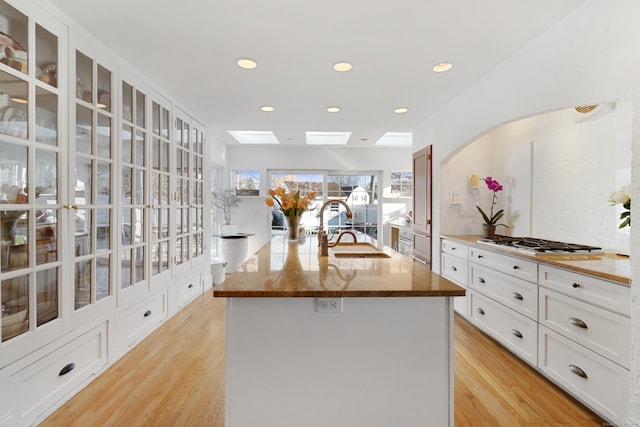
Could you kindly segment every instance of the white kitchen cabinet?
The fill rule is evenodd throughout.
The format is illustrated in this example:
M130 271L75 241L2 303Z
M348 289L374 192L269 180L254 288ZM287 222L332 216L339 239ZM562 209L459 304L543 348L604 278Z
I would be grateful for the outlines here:
M535 367L537 363L537 322L510 309L472 289L469 293L469 320L475 325L490 335L523 360Z
M621 366L591 351L587 351L583 346L542 325L539 328L539 344L538 367L547 377L598 413L617 425L622 425L625 421L628 413L629 391L629 371Z
M474 247L469 247L469 261L485 267L487 267L514 277L536 283L538 278L538 264L518 257L505 255L500 253L490 251Z
M468 249L467 245L449 240L443 239L441 242L442 251L441 260L441 275L466 289L468 288L468 263L467 259L468 253ZM461 315L466 318L468 317L468 293L463 297L454 297L453 302L454 310Z
M181 128L179 136L173 120L177 110L174 103L143 76L131 68L114 53L63 15L54 15L34 1L0 0L1 45L12 44L0 61L0 198L3 207L0 217L0 426L32 425L65 401L172 315L204 290L203 277L209 271L204 235L209 235L205 218L205 171L204 128L184 110L178 113L189 126ZM73 362L75 368L60 376L60 370Z

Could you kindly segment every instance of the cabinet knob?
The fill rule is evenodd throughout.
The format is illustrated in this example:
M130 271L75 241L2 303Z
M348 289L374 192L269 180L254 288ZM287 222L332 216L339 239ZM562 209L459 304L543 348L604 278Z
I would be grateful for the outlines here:
M150 316L152 313L152 311L151 310L147 310L144 314L143 316L146 317Z
M575 374L583 378L587 379L588 377L584 370L583 370L579 367L575 365L571 364L570 366L569 364L569 369Z
M512 329L511 331L512 335L516 336L518 338L523 338L523 337L522 333L518 330L516 329Z
M477 312L482 315L486 314L485 313L483 309L481 308L477 308Z
M194 285L193 284L189 284L188 287L189 289L193 288Z
M457 270L458 269L454 266L452 266L451 268L455 273Z
M519 268L519 266L518 265L514 265L513 268L514 270L518 270Z
M483 255L477 255L478 260L479 259L483 258Z
M582 286L579 283L575 282L572 285L572 287L577 289L578 288Z
M71 209L77 210L78 209L78 205L76 204L71 205L67 204L62 206L64 207L62 208Z
M73 370L74 368L75 370L75 363L70 363L63 367L59 373L59 376L63 376L67 374Z
M485 279L484 279L481 277L479 277L478 280L479 283L486 283Z
M584 329L588 329L588 327L586 323L580 319L578 318L573 318L573 317L569 319L569 321L571 324Z
M519 300L523 300L523 296L519 293L517 292L513 292L512 295L513 298Z

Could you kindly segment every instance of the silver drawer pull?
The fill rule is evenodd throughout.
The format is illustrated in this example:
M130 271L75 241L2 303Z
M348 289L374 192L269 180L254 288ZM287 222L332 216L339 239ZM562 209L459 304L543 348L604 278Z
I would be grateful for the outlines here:
M584 329L588 329L588 327L586 323L580 319L571 317L573 318L568 319L571 324Z
M452 266L451 268L455 273L457 270L458 269L454 266Z
M582 286L579 283L575 282L572 285L572 287L577 289L578 288Z
M512 329L511 331L512 335L513 335L519 338L523 338L523 336L521 332L516 329Z
M519 300L523 300L523 296L519 293L517 292L513 292L512 295L513 298Z
M484 279L481 277L479 277L478 280L479 283L486 283L485 279Z
M587 375L582 369L575 365L569 365L569 369L575 374L583 378L587 379L588 377Z
M486 314L485 313L483 309L481 308L477 308L477 312L482 315Z

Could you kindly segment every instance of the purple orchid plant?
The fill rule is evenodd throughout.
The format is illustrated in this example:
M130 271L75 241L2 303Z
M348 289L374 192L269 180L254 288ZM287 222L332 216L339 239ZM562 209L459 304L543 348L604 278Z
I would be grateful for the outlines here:
M509 229L509 226L505 224L501 223L499 225L498 221L503 217L504 213L504 209L499 210L494 214L494 208L497 202L497 192L501 191L503 188L497 180L492 179L492 177L487 177L483 179L489 190L493 191L493 195L490 212L490 215L487 215L478 205L476 207L484 219L484 223L488 226L503 226Z

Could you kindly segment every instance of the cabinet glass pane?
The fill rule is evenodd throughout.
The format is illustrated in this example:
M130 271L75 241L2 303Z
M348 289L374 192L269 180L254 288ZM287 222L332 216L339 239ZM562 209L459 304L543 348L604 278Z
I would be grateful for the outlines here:
M101 114L97 114L97 130L96 134L97 142L97 155L101 157L107 158L111 158L111 118L105 115Z
M2 342L6 341L25 332L29 329L29 278L27 274L16 278L3 280L0 282L1 314L0 322L2 325Z
M111 112L111 72L105 68L98 64L97 79L97 93L98 97L97 102L97 107L104 110L104 111Z
M37 305L36 309L37 321L37 326L40 326L58 317L58 268L53 268L47 270L36 272L36 291Z
M83 256L90 253L92 246L91 235L90 231L92 228L92 209L79 209L75 211L75 228L76 250L76 256Z
M136 91L136 125L144 128L146 123L145 108L145 102L146 98L144 94L140 91Z
M169 128L170 124L169 119L169 110L162 108L162 119L161 130L161 134L163 138L169 138Z
M132 181L133 177L132 172L132 168L128 167L122 167L122 197L121 201L125 204L131 204L132 202L131 195L133 183Z
M76 50L76 98L84 101L88 103L92 103L93 72L92 60L81 52Z
M28 87L27 83L0 70L0 134L23 138L27 138L28 134L28 129L27 125L28 117Z
M160 131L161 121L160 112L161 108L160 105L153 101L152 106L152 131L154 135L160 135Z
M136 130L135 147L135 154L134 152L135 160L135 164L139 166L145 166L145 139L146 135L144 131Z
M75 199L74 203L80 205L93 204L92 189L92 159L81 156L76 156L75 174L76 178L75 189Z
M101 205L107 205L111 203L111 164L106 162L97 162L97 178L97 197L96 204Z
M90 154L92 153L93 130L92 117L92 113L90 109L77 105L76 108L76 152Z
M161 181L160 186L161 184L160 191L161 189L160 198L160 204L165 205L169 205L170 203L169 186L169 175L161 175L160 178Z
M182 140L183 144L182 144L185 149L190 149L190 133L189 131L190 127L188 123L184 122L183 123L183 135Z
M131 245L133 241L132 236L131 230L132 231L131 223L132 213L132 209L128 208L124 208L126 209L122 209L122 219L121 217L122 222L121 241L123 245Z
M160 204L160 175L156 172L151 172L151 196L150 200L152 205L156 205Z
M3 24L2 32L6 34L6 41L1 44L8 46L4 48L4 55L0 56L0 62L10 66L24 73L27 73L28 67L28 58L27 54L28 42L28 26L27 17L3 1L0 1L0 9L4 21Z
M144 196L145 174L144 170L135 169L135 173L134 186L135 184L134 200L133 204L140 205L144 204Z
M152 276L158 274L160 271L160 243L156 243L151 245L152 254L151 255L152 272Z
M132 122L133 102L133 87L127 83L123 81L122 88L122 118L127 121Z
M182 167L182 149L178 148L176 150L176 166L178 175L182 175L183 172Z
M0 141L0 152L2 156L0 159L0 199L1 203L12 204L22 204L27 203L26 193L22 190L27 186L27 148L21 145L8 143Z
M120 260L121 268L121 288L124 289L132 285L131 277L132 267L132 250L125 250L121 252Z
M36 24L36 77L43 82L55 87L58 86L57 78L58 48L57 37L52 34L40 26Z
M57 232L58 234L58 223L55 209L50 209L48 210L36 210L36 264L39 265L57 261L58 245Z
M162 171L169 172L169 162L170 144L168 141L164 141L162 147L163 147L161 157L161 167Z
M134 215L134 222L132 223L133 229L133 243L138 244L142 243L144 239L144 218L143 214L144 212L142 208L136 208L131 210Z
M1 271L10 271L28 267L29 265L29 227L28 229L29 212L18 210L16 211L8 210L2 212L2 233L0 237L2 244L2 260Z
M140 282L145 279L144 260L144 256L145 252L143 247L139 247L135 249L135 283Z
M164 239L165 239L169 237L169 210L168 208L166 209L161 209L160 212L160 220L162 224L161 232L160 237Z
M123 127L121 139L122 141L122 161L126 163L132 163L132 149L133 145L132 142L133 130L131 126L124 125Z
M92 276L91 259L80 261L75 263L75 310L79 309L90 304L91 300L91 286Z
M152 141L152 165L153 169L159 170L160 168L160 160L162 143L161 142L158 138L154 137Z
M183 240L182 238L178 238L176 241L176 264L178 264L178 265L183 263L182 256L182 246Z
M111 218L111 209L96 209L96 250L101 251L110 249L110 240Z
M96 301L98 301L109 296L110 294L110 255L105 255L96 257Z
M181 119L177 119L176 122L175 134L176 142L179 147L182 146L183 142L183 135L182 131L183 127L183 122Z
M36 126L35 130L36 140L38 142L56 146L58 142L57 124L58 118L57 112L58 108L58 96L36 86Z
M56 204L58 191L57 177L58 163L58 153L47 150L37 149L35 161L36 167L36 189L34 203L38 204L47 205Z
M161 271L165 271L169 269L169 242L162 242L161 245Z

